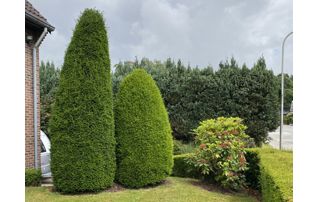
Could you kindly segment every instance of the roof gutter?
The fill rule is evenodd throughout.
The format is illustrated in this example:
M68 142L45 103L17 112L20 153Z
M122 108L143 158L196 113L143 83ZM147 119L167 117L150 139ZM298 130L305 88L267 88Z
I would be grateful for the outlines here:
M41 20L26 12L25 15L26 19L30 22L32 22L32 23L42 27L47 27L47 28L50 33L56 29L51 25L48 23Z
M37 96L37 70L36 66L37 58L36 52L41 42L44 38L46 35L48 31L47 27L45 27L41 35L34 45L33 50L33 96L34 104L33 102L34 108L33 106L34 112L33 110L34 120L34 153L35 167L37 170L39 166L38 159L38 126L38 121L37 117L38 113L37 104L38 103Z

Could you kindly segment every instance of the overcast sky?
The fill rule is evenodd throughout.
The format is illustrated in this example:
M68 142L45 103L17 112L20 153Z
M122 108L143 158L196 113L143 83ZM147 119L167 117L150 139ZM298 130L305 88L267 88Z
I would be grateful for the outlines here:
M261 55L265 57L268 67L278 73L280 72L281 58L281 44L285 35L290 32L293 28L292 0L181 0L30 0L34 7L40 11L55 28L54 33L48 34L41 46L41 60L51 60L58 66L62 66L65 49L70 41L75 24L81 12L86 8L95 8L103 12L108 27L109 45L112 64L127 60L134 60L136 55L139 59L144 58L163 60L169 57L182 60L184 64L202 67L209 65L217 68L220 61L225 60L233 55L240 64L245 62L250 68ZM292 36L286 42L285 61L285 72L292 73Z

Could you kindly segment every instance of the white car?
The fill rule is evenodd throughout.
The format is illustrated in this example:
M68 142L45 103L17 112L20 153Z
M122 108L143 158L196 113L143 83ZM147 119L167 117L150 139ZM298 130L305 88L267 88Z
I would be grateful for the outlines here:
M51 145L50 140L47 136L43 131L40 132L41 146L41 167L42 177L51 177L51 173L50 162L51 160L50 155L50 151Z

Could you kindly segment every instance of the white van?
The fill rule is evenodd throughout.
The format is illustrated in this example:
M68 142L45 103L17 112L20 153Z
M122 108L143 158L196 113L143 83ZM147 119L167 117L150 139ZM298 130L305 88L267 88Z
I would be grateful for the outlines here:
M47 136L43 131L40 132L41 136L40 135L41 143L41 167L42 177L51 177L51 173L50 162L51 160L50 155L50 151L51 145L50 140Z

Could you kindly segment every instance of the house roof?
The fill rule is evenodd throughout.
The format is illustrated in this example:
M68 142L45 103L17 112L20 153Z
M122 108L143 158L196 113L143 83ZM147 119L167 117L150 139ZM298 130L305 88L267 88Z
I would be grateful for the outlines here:
M41 29L42 28L47 27L48 31L50 32L54 31L55 28L50 24L48 22L46 18L40 14L40 12L34 8L32 4L28 1L26 0L25 3L25 16L26 22L35 28Z

